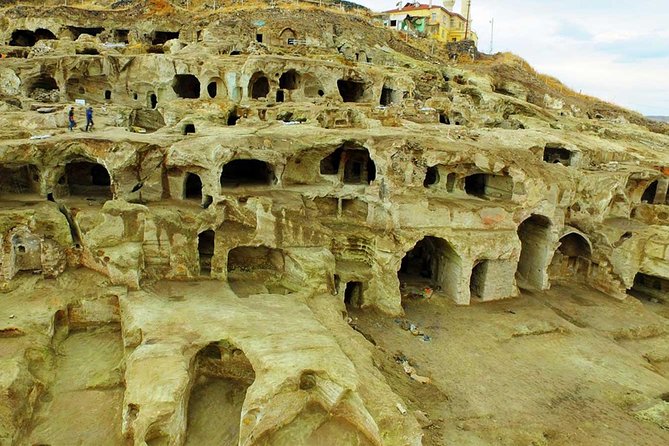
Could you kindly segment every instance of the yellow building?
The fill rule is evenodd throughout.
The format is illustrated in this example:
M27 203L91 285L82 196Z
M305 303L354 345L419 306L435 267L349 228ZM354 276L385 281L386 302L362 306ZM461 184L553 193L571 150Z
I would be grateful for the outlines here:
M467 39L477 42L478 38L471 28L471 19L469 11L471 0L462 0L462 14L452 12L456 0L448 0L443 2L443 6L436 6L432 4L411 3L407 3L401 8L383 12L382 17L385 26L416 35L430 37L443 42L455 42ZM470 26L467 25L468 19Z

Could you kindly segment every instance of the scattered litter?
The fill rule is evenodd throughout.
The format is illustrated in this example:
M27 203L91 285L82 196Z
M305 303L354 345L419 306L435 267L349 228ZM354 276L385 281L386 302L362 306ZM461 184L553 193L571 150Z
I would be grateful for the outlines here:
M54 107L39 107L41 108L37 108L36 111L41 114L45 114L52 113L56 111L56 108Z
M420 111L424 112L428 112L437 111L434 108L428 107L424 107L420 108Z
M410 375L411 379L422 384L429 384L431 383L431 379L428 377L421 376L415 373L411 374Z
M394 358L397 363L401 363L405 361L408 361L408 359L405 355L401 353L397 353L394 357Z
M137 133L144 133L148 132L144 128L135 126L131 126L131 131Z
M431 299L434 294L434 289L430 287L425 287L416 292L402 293L402 297L405 298L420 300L425 299ZM401 289L405 289L402 286Z
M30 140L39 140L46 139L52 137L52 135L50 134L47 134L43 135L38 135L32 136L31 135Z
M283 124L286 125L298 125L302 123L299 121L284 121Z
M506 310L506 312L512 314L516 314L516 312L512 310L508 309L510 310Z
M416 369L407 362L409 361L405 361L401 364L406 374L410 376L411 379L418 382L422 384L427 384L431 383L431 379L417 374Z
M9 316L9 319L14 319L16 316L13 314Z
M413 335L419 337L424 341L430 341L431 337L426 334L421 330L419 328L416 324L409 321L410 320L404 319L399 318L394 321L399 325L401 329L408 331Z
M405 373L413 380L422 384L427 384L431 383L431 379L428 377L422 376L418 374L414 366L411 365L407 357L400 353L394 356L395 361L401 365Z
M397 403L396 406L399 412L403 415L404 415L408 412L407 411L401 403Z

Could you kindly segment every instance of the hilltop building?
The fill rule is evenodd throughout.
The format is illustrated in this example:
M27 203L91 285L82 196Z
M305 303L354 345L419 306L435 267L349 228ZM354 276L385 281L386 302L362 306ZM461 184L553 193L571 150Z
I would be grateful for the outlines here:
M403 7L383 12L380 16L385 26L409 33L433 38L443 42L455 42L468 39L477 42L478 37L471 28L470 6L471 0L462 0L461 13L453 12L455 0L445 0L442 6L433 5L431 1L428 5L415 2L408 2Z

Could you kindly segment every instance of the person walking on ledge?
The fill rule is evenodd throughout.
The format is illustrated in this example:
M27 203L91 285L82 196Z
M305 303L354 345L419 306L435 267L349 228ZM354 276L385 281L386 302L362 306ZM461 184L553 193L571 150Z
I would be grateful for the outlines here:
M93 108L89 106L86 111L86 124L85 131L88 132L90 128L91 129L92 129L94 125L93 120Z
M74 127L76 126L76 122L74 118L74 107L70 107L70 109L68 113L68 127L70 132L72 132Z

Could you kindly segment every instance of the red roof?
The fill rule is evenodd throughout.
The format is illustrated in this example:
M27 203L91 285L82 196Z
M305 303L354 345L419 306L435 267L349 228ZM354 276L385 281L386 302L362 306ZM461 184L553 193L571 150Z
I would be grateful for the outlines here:
M459 17L466 21L466 18L459 14L448 10L442 6L425 4L406 3L404 7L387 11L384 11L384 14L397 13L404 12L408 12L420 10L440 9L449 15Z

